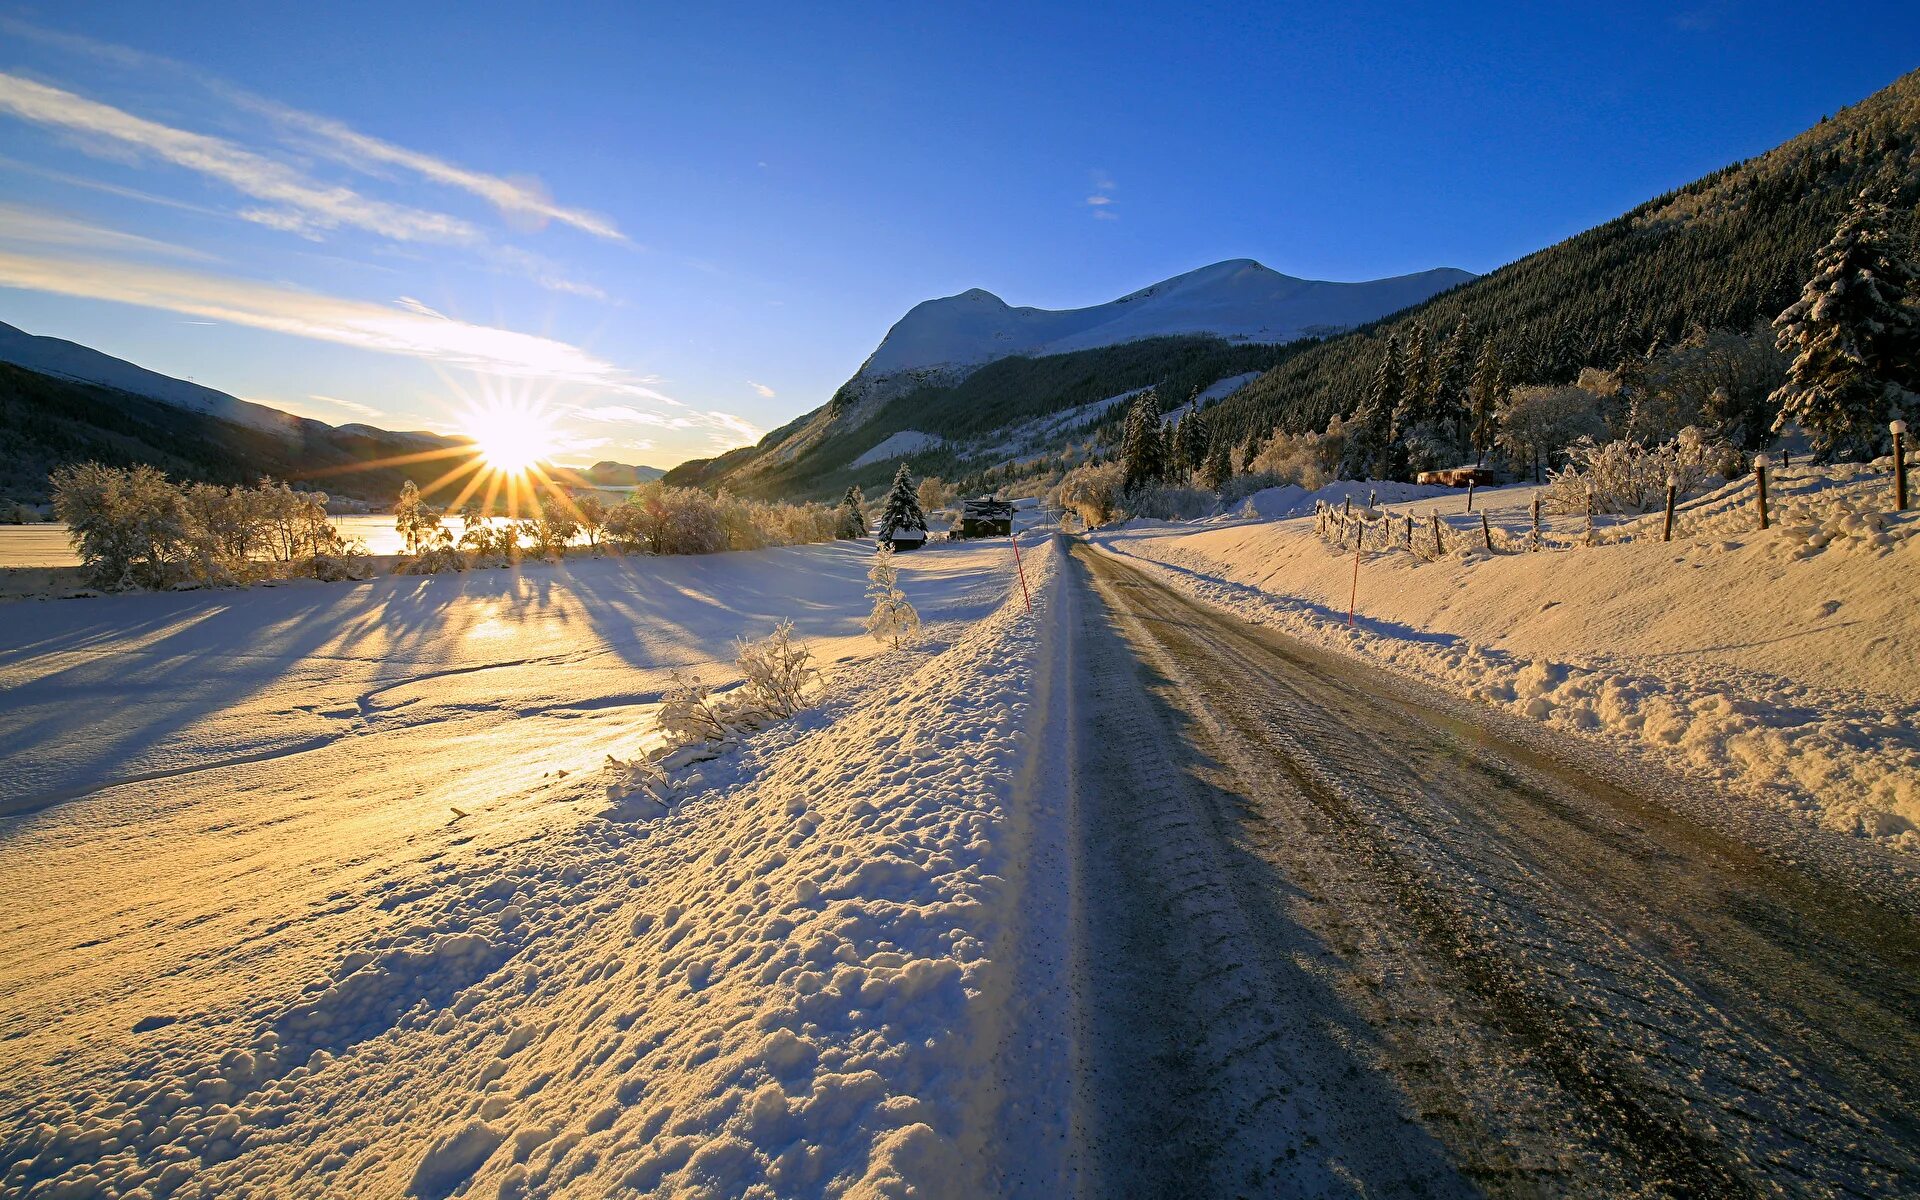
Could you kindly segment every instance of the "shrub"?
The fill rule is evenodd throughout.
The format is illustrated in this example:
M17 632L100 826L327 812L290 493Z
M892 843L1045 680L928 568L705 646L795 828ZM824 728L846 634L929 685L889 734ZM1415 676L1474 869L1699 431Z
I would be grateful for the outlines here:
M1083 464L1067 472L1053 492L1052 502L1059 507L1073 511L1091 529L1112 520L1118 506L1122 489L1123 471L1119 463Z
M919 616L897 584L897 573L892 546L884 541L875 555L868 574L870 582L866 595L874 603L865 624L867 633L877 640L890 641L896 650L919 630Z
M1602 444L1589 437L1580 438L1567 448L1568 466L1551 474L1546 503L1551 512L1584 513L1589 485L1593 489L1595 512L1613 514L1639 514L1663 507L1668 478L1676 480L1678 497L1698 491L1707 480L1726 471L1737 454L1726 442L1711 438L1690 425L1669 441L1650 448L1627 438Z
M90 585L107 590L165 587L179 576L178 567L186 551L187 527L182 497L159 470L144 465L120 469L89 462L61 467L50 478L56 515L69 526L69 537L80 557Z
M741 702L746 712L774 719L786 719L805 707L806 695L819 683L820 673L813 665L810 650L803 644L792 641L792 620L782 620L770 635L757 641L736 640L736 664L745 680L741 690Z

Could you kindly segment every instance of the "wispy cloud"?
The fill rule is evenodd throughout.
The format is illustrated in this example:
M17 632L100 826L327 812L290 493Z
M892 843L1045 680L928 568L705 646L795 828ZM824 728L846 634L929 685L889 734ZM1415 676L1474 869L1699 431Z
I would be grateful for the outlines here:
M342 186L317 183L291 167L219 138L174 128L64 90L0 72L0 112L31 123L103 139L222 182L249 197L275 207L242 213L250 219L317 229L356 227L396 241L479 242L480 231L461 218L377 200Z
M511 178L474 170L358 130L337 119L297 109L234 85L177 60L75 34L44 28L14 17L0 16L0 30L71 53L91 57L131 70L166 73L189 80L231 104L266 117L283 128L302 134L317 155L366 174L376 174L384 167L399 167L435 183L470 193L493 204L505 217L533 229L555 221L601 238L631 244L627 235L607 216L556 202L543 183L531 176Z
M209 262L218 260L213 255L172 243L95 225L66 216L0 202L0 244L43 250L52 247L114 252Z
M1118 220L1118 213L1113 209L1114 200L1112 194L1117 189L1114 181L1107 172L1096 170L1091 173L1091 194L1087 195L1083 201L1083 206L1089 208L1093 217L1100 220Z
M775 398L777 394L775 390L771 387L754 381L748 380L748 386L763 398L771 399Z
M412 298L401 297L391 306L150 264L16 252L0 246L0 285L134 305L426 361L485 374L571 384L670 406L669 414L622 403L582 409L575 414L590 420L639 424L668 429L704 431L712 443L725 449L756 440L763 431L733 413L695 410L657 390L644 378L564 341L454 319Z

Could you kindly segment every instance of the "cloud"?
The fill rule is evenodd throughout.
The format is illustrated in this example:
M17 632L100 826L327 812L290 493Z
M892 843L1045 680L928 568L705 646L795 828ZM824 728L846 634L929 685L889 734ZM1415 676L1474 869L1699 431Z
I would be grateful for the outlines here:
M1118 220L1118 214L1113 209L1114 200L1111 193L1116 190L1116 183L1106 172L1096 169L1091 174L1092 193L1086 196L1081 204L1091 210L1091 215L1097 220Z
M372 199L343 186L320 184L290 167L222 139L161 124L67 91L0 71L0 112L49 128L105 140L212 178L272 207L243 213L251 219L290 225L302 221L308 229L359 228L393 240L468 243L480 241L479 230L457 217Z
M689 417L676 415L672 416L622 405L601 405L575 409L573 415L583 419L597 422L642 424L655 427L681 429L694 427L695 422Z
M367 173L376 165L397 166L440 184L469 192L494 204L503 214L536 228L555 221L604 239L625 243L631 240L607 217L584 210L557 205L538 179L512 180L468 169L421 152L411 150L355 130L337 120L307 113L224 86L221 90L238 101L283 124L319 138L329 159Z
M217 261L215 256L187 247L95 225L62 215L0 202L0 243L37 249L52 247L112 251L210 262Z
M346 400L319 394L310 394L310 400L337 407L344 410L368 417L381 417L382 413L376 408L359 402Z
M167 72L190 80L221 98L307 136L318 155L366 174L376 174L382 166L397 166L426 179L486 199L511 220L536 228L557 221L603 239L632 244L609 217L583 209L557 204L541 182L531 177L512 179L478 171L363 133L333 118L302 111L235 86L176 60L70 33L46 29L12 17L0 16L0 29L67 52L97 58L130 70Z
M748 379L747 383L753 390L763 398L772 399L776 397L777 393L773 388L763 384Z

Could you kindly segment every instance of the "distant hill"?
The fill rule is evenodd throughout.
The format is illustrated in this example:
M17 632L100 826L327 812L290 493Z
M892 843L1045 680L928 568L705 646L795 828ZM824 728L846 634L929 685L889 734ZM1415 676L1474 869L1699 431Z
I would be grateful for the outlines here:
M665 472L662 468L625 464L609 461L603 461L575 472L585 483L609 487L630 487L660 479Z
M48 473L63 464L93 459L115 465L151 464L177 479L248 484L266 475L373 502L391 501L408 477L423 485L443 474L451 458L393 466L367 466L377 460L465 446L465 441L425 432L395 432L360 424L332 426L159 374L71 342L31 335L0 323L0 498L42 503L48 499Z
M1176 276L1104 304L1064 311L1012 306L980 288L920 304L896 322L866 361L828 404L767 435L757 446L678 466L666 476L671 483L718 485L761 495L810 495L889 475L899 455L876 447L905 431L917 436L892 443L907 448L918 469L953 468L994 449L1013 426L1156 384L1178 404L1196 389L1275 364L1285 344L1338 333L1472 280L1471 273L1448 268L1369 282L1339 283L1292 278L1248 259L1234 259ZM1079 427L1072 422L1022 432L1022 442L1043 447Z

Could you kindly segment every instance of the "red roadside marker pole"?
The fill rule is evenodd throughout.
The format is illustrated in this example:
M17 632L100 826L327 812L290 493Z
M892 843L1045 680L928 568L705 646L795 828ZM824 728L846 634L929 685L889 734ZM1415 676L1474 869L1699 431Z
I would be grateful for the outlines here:
M1353 578L1352 591L1350 597L1350 603L1348 624L1352 628L1355 618L1355 610L1357 602L1357 585L1361 556L1361 550L1356 546Z
M1027 612L1031 614L1031 602L1017 541L1017 534L1009 533L1023 594L1023 598Z

